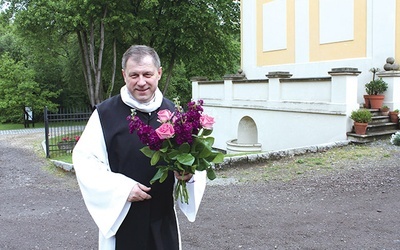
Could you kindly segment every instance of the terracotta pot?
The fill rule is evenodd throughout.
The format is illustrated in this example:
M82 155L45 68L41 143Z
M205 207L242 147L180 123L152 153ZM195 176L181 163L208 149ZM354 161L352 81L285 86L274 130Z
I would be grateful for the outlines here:
M383 95L371 95L369 96L370 108L373 109L380 109L382 106L384 99L385 96Z
M390 119L392 123L396 123L397 124L399 119L398 116L399 113L395 112L389 112Z
M365 100L364 107L365 108L369 109L370 107L370 103L369 99L370 95L366 95L362 96L364 97L364 102Z
M389 110L391 109L387 108L381 108L380 112L381 110L381 115L386 116L390 115L389 114Z
M354 127L355 133L361 135L365 135L366 133L367 128L368 124L369 123L364 123L354 122Z

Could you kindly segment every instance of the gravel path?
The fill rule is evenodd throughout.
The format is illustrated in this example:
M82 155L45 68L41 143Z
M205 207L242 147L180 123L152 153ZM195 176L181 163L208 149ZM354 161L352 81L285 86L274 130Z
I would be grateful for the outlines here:
M209 183L196 222L190 223L178 212L183 242L183 249L376 249L400 249L400 147L393 146L386 142L379 142L369 145L385 151L386 155L369 159L348 159L336 154L337 159L331 159L330 171L299 174L297 178L265 180L265 166L245 166L216 172L222 178ZM40 143L43 139L43 133L37 131L33 133L0 134L0 249L97 249L97 229L84 205L73 173L63 171L53 166L44 156ZM283 159L274 163L282 163L287 160Z

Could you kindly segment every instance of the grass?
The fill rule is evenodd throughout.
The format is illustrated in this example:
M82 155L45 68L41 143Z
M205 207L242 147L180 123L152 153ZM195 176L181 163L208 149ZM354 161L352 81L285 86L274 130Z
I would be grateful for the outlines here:
M61 162L71 163L72 165L72 154L64 154L66 155L61 155L53 157L52 156L51 160L63 161Z
M5 123L0 123L0 130L10 130L25 129L24 124ZM42 128L44 127L44 123L35 123L35 128ZM28 125L31 126L28 128L32 128L32 124Z
M355 167L363 167L364 163L371 161L379 161L381 159L393 157L393 152L387 150L382 147L371 147L367 145L349 145L343 147L333 148L325 152L313 153L291 157L287 157L277 160L270 160L266 162L255 165L242 166L238 166L222 169L217 171L217 176L221 178L235 178L241 182L270 181L289 181L302 176L307 176L322 175Z

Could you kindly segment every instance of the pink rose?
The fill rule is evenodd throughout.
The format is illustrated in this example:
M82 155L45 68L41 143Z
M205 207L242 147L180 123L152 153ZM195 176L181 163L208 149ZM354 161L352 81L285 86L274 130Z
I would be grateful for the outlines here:
M215 124L214 118L205 114L201 114L203 115L200 118L200 123L204 129L212 129L214 122Z
M156 114L158 115L158 119L161 123L165 123L169 121L172 118L173 114L170 110L161 110Z
M168 123L163 123L160 127L155 130L157 134L160 139L168 139L173 137L175 132L172 124Z

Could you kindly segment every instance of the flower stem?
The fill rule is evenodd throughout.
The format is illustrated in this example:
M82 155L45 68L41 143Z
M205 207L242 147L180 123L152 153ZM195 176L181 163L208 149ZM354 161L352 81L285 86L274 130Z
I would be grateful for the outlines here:
M188 203L189 196L188 191L186 185L186 181L182 180L178 180L178 181L175 188L175 200L179 200L178 199L183 203L189 204Z

